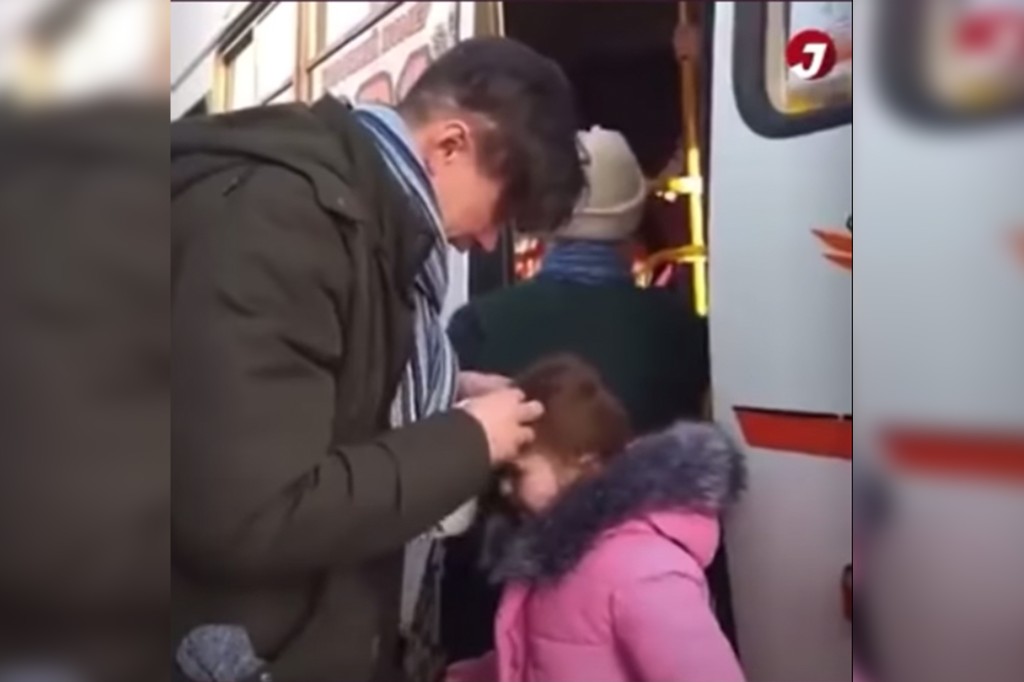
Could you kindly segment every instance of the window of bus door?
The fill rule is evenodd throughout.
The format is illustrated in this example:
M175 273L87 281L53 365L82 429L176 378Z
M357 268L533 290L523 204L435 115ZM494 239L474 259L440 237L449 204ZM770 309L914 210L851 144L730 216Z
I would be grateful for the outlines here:
M971 123L1017 117L1024 113L1024 3L1019 0L936 0L928 3L884 3L882 57L887 65L884 82L888 95L901 110L919 119L945 123Z
M356 103L376 102L394 104L401 100L434 59L459 41L459 2L450 1L389 3L383 10L364 19L338 47L315 61L310 70L313 97L328 93L345 97Z
M372 42L372 29L382 18L403 3L396 2L374 2L358 0L347 2L323 2L309 3L316 7L312 14L314 27L311 53L304 62L304 68L310 87L310 98L315 99L334 88L336 78L337 62L351 52L364 53Z
M852 123L852 2L799 2L736 3L733 43L733 80L737 105L741 116L750 128L764 137L775 138L791 137ZM835 47L836 61L828 75L814 80L803 80L790 71L786 62L786 47L792 37L805 29L816 29L828 33Z
M281 91L275 96L268 100L267 104L282 104L297 101L295 86L290 85Z
M220 56L225 76L221 100L225 110L234 110L266 103L287 101L294 98L293 82L298 51L299 3L295 2L266 3L270 6L244 26Z

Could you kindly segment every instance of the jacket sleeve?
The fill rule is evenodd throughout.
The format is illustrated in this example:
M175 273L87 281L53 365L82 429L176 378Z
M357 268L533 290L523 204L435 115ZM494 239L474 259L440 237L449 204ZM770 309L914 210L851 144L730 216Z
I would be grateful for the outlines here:
M669 573L637 581L616 591L613 600L613 624L617 643L630 668L637 672L637 679L643 682L661 682L665 680L680 682L744 682L744 675L727 639L721 630L709 606L705 591L696 581L682 573Z
M341 313L351 295L346 278L357 266L339 240L339 226L314 203L306 185L276 168L261 185L259 172L241 196L197 198L172 217L177 223L197 214L205 221L175 253L172 480L174 552L183 568L237 582L276 580L362 561L396 550L485 487L489 472L486 437L477 421L459 409L357 442L334 446L334 420L357 409L362 395L334 379L344 355Z

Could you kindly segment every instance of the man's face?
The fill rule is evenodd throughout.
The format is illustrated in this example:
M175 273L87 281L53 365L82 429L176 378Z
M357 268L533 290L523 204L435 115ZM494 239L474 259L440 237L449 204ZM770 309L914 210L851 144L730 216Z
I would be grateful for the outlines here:
M460 251L465 251L476 245L491 252L498 243L501 222L498 209L502 189L501 183L483 172L478 161L478 149L467 122L456 118L441 118L426 124L416 132L421 152L437 198L445 232L450 244Z

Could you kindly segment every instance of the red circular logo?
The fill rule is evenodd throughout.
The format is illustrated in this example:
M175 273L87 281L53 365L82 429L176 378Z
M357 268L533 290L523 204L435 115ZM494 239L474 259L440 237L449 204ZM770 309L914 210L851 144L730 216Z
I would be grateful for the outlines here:
M786 48L786 61L791 73L802 80L815 80L827 76L833 69L837 62L837 49L834 41L828 33L817 29L806 29L794 35L790 40Z

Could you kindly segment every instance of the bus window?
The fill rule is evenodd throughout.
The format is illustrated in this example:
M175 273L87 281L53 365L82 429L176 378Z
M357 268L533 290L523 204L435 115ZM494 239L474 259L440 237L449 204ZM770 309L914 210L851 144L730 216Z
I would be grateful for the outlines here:
M795 2L735 3L733 76L736 100L741 116L750 128L760 135L771 138L792 137L852 123L852 2ZM813 80L803 80L791 73L786 63L786 47L791 37L807 29L816 29L828 33L836 49L836 62L827 76Z
M401 99L434 59L459 41L459 2L404 2L400 3L374 3L379 8L352 26L337 48L317 58L310 72L314 97L326 92L348 97L356 102L394 104Z
M948 123L973 123L1020 116L1024 111L1024 12L1019 0L938 0L930 3L886 3L882 14L884 38L881 46L887 66L884 81L889 98L903 111L918 119Z

